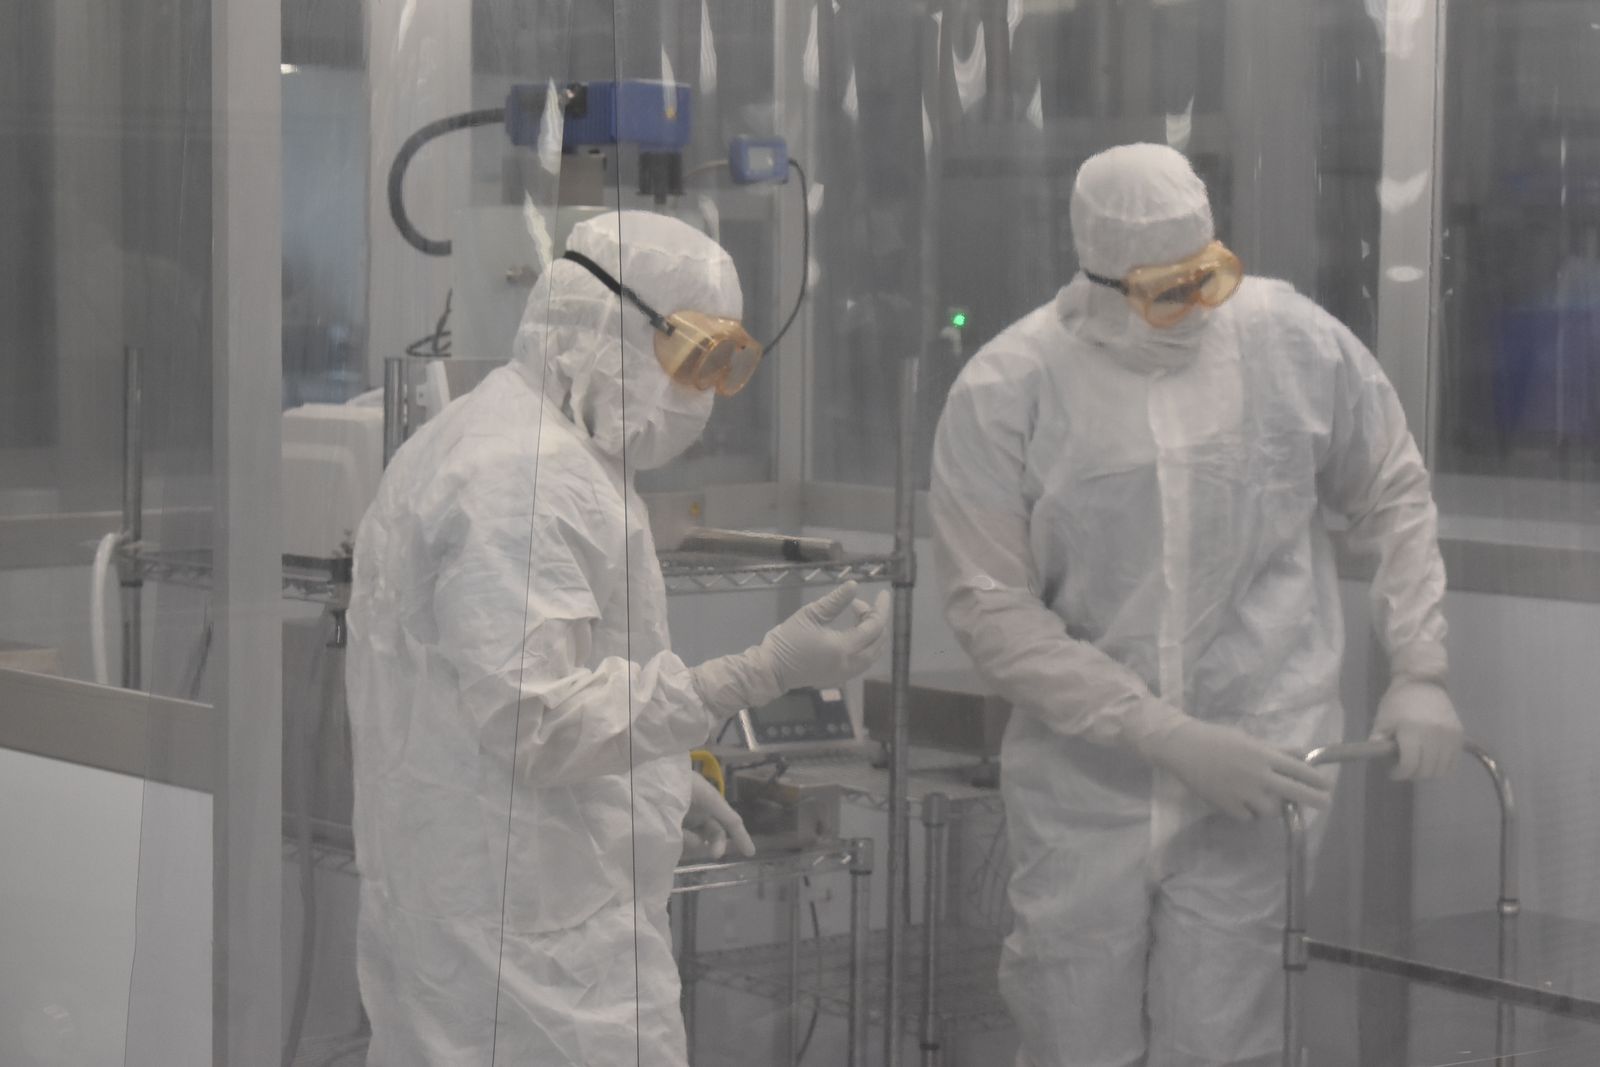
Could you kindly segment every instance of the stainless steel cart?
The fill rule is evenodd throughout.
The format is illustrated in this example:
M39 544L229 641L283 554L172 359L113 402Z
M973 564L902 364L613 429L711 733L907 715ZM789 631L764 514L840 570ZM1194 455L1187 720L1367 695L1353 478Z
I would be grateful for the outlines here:
M1496 1010L1494 1043L1497 1062L1509 1062L1517 1047L1515 1009L1522 1007L1568 1019L1600 1022L1600 983L1575 982L1559 961L1572 958L1574 947L1586 945L1600 953L1600 925L1523 912L1519 896L1517 858L1518 818L1512 786L1499 761L1482 746L1468 740L1464 748L1488 774L1495 789L1500 815L1498 898L1490 909L1425 921L1390 930L1368 931L1360 945L1313 938L1307 934L1307 837L1304 817L1295 804L1284 804L1284 817L1288 833L1287 906L1283 951L1285 982L1283 1065L1299 1067L1305 1062L1303 1019L1305 973L1311 959L1381 973L1493 1002ZM1313 766L1391 759L1398 753L1394 741L1383 740L1330 746L1309 752L1304 759Z
M702 965L698 953L698 895L704 892L743 885L784 881L794 882L817 875L846 872L850 874L850 927L846 968L848 983L846 1016L850 1067L867 1067L866 971L868 962L868 914L874 859L871 839L852 839L821 844L799 851L682 865L675 870L673 895L681 900L679 968L682 990L682 1008L691 1052L695 1048L696 994ZM785 993L791 1006L800 999L798 912L792 916L785 954L788 965ZM788 1046L792 1058L796 1045L791 1010Z

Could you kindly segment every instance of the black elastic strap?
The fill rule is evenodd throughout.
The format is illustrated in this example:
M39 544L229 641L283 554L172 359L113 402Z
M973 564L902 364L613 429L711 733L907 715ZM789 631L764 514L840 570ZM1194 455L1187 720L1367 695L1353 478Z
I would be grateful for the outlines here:
M1113 289L1125 295L1129 292L1125 281L1104 277L1085 270L1083 272L1088 280L1096 284Z
M630 288L624 285L590 258L579 252L569 250L563 253L562 259L573 262L586 270L609 289L614 294L630 302L644 314L653 328L668 336L672 336L676 330L670 322L640 297Z

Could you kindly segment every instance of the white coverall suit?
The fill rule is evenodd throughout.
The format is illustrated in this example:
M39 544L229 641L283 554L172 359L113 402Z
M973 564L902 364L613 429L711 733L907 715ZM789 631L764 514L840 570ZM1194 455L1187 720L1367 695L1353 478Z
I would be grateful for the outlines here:
M1170 337L1126 317L1124 297L1078 276L1052 300L1000 334L968 363L952 389L936 435L931 503L936 555L949 622L981 672L1015 707L1002 749L1002 781L1014 867L1009 892L1016 919L1000 964L1002 989L1023 1038L1019 1066L1108 1067L1275 1063L1281 1048L1282 825L1275 817L1237 823L1211 810L1174 776L1139 755L1140 743L1186 716L1235 728L1295 751L1344 738L1339 686L1343 633L1334 556L1322 509L1348 519L1347 543L1375 554L1372 617L1398 677L1439 680L1445 672L1444 578L1428 477L1392 388L1370 353L1345 327L1283 283L1248 277L1230 302L1195 315ZM1126 248L1124 262L1087 268L1110 274L1196 252L1212 238L1204 190L1177 153L1124 159L1100 198L1076 189L1072 222L1086 267L1097 242Z
M731 709L768 700L795 684L842 684L832 651L849 644L849 670L865 669L881 645L882 618L849 635L786 622L757 649L690 668L670 651L664 587L643 505L632 487L632 471L666 463L700 436L713 396L673 384L655 360L649 323L577 264L557 261L532 290L512 361L424 426L396 455L357 534L347 674L355 759L355 842L361 882L357 967L373 1031L369 1060L373 1067L685 1064L685 1039L666 908L692 791L688 754ZM667 313L684 307L737 319L742 299L732 261L722 249L681 221L626 211L582 223L568 242ZM795 668L793 656L810 652L814 671Z

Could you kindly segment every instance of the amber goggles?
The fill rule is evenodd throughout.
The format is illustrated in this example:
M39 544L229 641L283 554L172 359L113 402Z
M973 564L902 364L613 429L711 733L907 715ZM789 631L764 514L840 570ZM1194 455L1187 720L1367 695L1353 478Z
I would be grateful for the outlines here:
M1218 307L1234 295L1242 281L1244 273L1243 265L1236 255L1219 241L1213 241L1199 253L1174 264L1135 268L1122 280L1104 277L1084 271L1090 281L1122 292L1132 307L1151 325L1157 328L1169 328L1181 321L1197 306Z
M762 355L762 347L737 320L690 310L682 310L664 316L594 261L578 252L566 251L562 258L583 267L616 295L630 303L646 317L655 332L654 347L658 361L672 379L685 387L698 390L715 389L720 396L733 396L744 388L756 371Z

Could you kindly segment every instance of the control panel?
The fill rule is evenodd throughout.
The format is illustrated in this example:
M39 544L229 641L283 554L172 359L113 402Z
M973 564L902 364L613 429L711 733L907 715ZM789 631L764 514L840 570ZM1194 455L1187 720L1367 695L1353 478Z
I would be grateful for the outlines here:
M813 747L819 744L836 743L849 746L856 741L856 734L842 689L801 688L789 691L770 703L740 712L740 727L746 747L752 750L797 745Z

